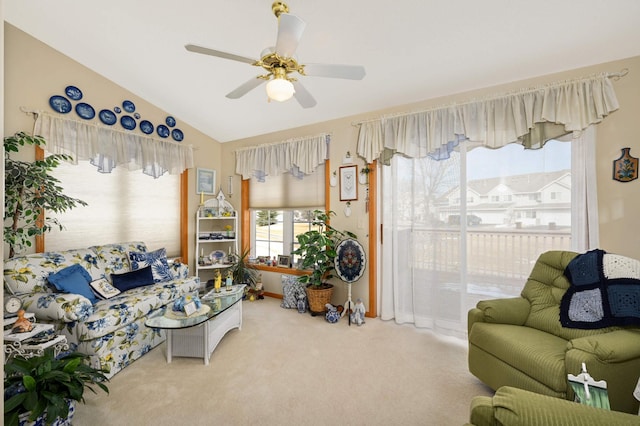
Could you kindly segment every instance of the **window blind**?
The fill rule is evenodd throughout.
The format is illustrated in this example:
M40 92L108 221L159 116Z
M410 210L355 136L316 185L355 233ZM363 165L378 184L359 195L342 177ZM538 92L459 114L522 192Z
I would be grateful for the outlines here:
M79 161L77 165L63 163L53 171L53 175L60 180L65 193L71 197L78 198L88 203L86 207L81 206L60 214L49 213L49 216L56 217L66 229L61 231L55 229L45 235L45 251L54 251L86 247L97 245L130 241L144 241L149 250L165 247L170 257L180 256L180 175L166 174L156 179L138 171L130 171L123 167L115 167L111 173L98 173L95 167L87 161Z

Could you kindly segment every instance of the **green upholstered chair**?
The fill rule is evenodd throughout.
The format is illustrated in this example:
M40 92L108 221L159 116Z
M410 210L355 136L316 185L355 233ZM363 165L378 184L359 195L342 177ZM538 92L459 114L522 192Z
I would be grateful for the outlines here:
M519 297L482 301L468 313L469 371L494 390L504 386L511 386L559 398L574 400L574 395L568 384L567 375L580 373L583 362L593 378L607 381L611 409L634 414L638 412L638 402L632 394L640 374L640 327L614 327L592 330L586 330L563 327L560 322L560 302L570 283L564 275L565 266L579 253L565 251L548 251L539 257Z
M602 426L606 425L627 426L640 426L640 417L636 415L601 409L520 389L505 386L498 389L493 397L483 396L477 396L471 401L470 425L477 426L548 426L552 425L573 426Z

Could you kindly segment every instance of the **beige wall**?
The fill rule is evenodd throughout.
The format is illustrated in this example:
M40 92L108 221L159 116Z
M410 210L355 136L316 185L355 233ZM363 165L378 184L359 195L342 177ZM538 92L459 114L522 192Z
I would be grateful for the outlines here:
M197 149L195 157L196 166L218 170L218 182L226 191L227 177L233 175L235 192L230 201L236 208L240 207L240 177L235 175L235 150L239 147L279 141L324 132L332 133L331 156L331 171L336 170L349 150L360 170L364 162L355 156L358 128L354 126L354 122L396 112L407 112L504 92L551 82L579 77L598 72L615 72L627 67L629 74L614 84L621 107L598 126L597 169L600 218L601 247L606 250L640 259L640 245L635 238L636 222L640 214L640 179L626 184L612 181L612 162L619 157L621 148L631 146L631 154L640 158L640 139L634 126L640 118L640 56L628 59L473 91L389 109L222 144L181 122L180 117L176 117L185 134L185 143L193 144ZM61 93L69 83L80 87L93 105L116 106L126 99L132 100L143 117L154 122L161 122L171 111L162 111L119 86L7 24L4 29L5 40L4 135L32 128L33 120L18 109L23 106L35 109L49 110L48 100L51 95ZM364 247L368 245L368 216L365 211L363 186L359 186L359 200L352 203L352 216L348 218L342 213L346 203L339 201L338 187L332 188L330 196L331 209L338 213L333 225L355 231ZM368 304L368 278L366 274L353 288L354 298L361 297ZM267 291L281 292L279 274L263 274ZM190 217L194 216L199 200L194 191L190 191ZM335 303L342 303L346 297L346 289L340 283L336 290ZM193 267L194 246L193 231L194 221L190 221L190 266ZM190 186L192 188L194 171L189 170Z
M222 147L222 157L230 161L223 161L222 172L225 176L233 172L233 151L239 147L280 141L321 132L333 133L330 158L333 171L339 166L342 158L348 150L355 154L357 142L358 130L352 123L396 112L408 112L503 93L517 89L534 87L538 85L565 80L602 72L617 72L625 68L629 70L628 75L616 81L614 85L621 108L609 116L597 128L597 155L598 199L600 218L600 247L608 251L640 259L640 244L634 234L639 227L637 223L640 216L640 179L625 184L612 180L612 162L619 157L623 147L631 147L631 154L640 158L640 136L634 126L640 121L640 57L633 58L502 85L430 100L313 125L226 143ZM331 208L339 214L335 225L349 229L356 233L364 246L368 243L366 224L364 229L360 227L363 220L368 221L364 205L364 197L361 190L358 202L352 204L353 215L347 219L342 213L345 203L339 201L338 188L331 188ZM367 275L353 286L354 297L362 297L367 305L368 299ZM276 276L266 279L268 291L277 291L279 283ZM338 285L335 303L342 303L346 294L344 286ZM359 168L363 165L363 160L358 157L355 161Z
M66 86L75 85L83 91L83 98L97 110L121 106L123 100L131 100L135 105L142 118L157 124L163 123L166 117L173 114L169 111L163 111L123 88L37 40L9 24L4 24L5 45L4 57L5 69L4 100L5 104L4 119L4 136L20 131L32 132L34 119L21 111L21 107L52 112L48 102L51 95L63 94ZM194 156L195 166L217 170L220 168L220 144L216 141L183 122L180 117L174 116L185 137L182 143L194 145L196 149ZM189 217L194 217L199 203L199 198L195 192L195 169L189 171ZM194 220L189 220L189 264L193 268L195 242L193 236L195 229ZM27 160L33 159L34 149L26 149L20 152L20 158Z

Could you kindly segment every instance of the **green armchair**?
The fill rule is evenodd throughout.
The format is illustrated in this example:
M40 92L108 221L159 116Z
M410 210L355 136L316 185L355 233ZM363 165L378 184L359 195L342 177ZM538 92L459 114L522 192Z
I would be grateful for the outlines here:
M510 387L500 387L493 397L483 396L477 396L472 400L469 426L547 426L552 425L575 426L601 426L605 425L628 426L640 426L640 417L636 415L601 409L588 406L565 400Z
M591 330L586 330L563 327L560 322L560 302L570 283L564 275L565 266L579 253L565 251L549 251L541 255L534 266L520 297L479 302L468 314L468 334L469 346L468 359L470 372L494 390L504 386L511 386L554 397L573 400L574 396L567 381L567 374L578 374L581 370L581 364L585 363L590 375L598 380L607 380L611 409L634 414L638 412L638 402L632 394L640 375L640 327L613 327Z

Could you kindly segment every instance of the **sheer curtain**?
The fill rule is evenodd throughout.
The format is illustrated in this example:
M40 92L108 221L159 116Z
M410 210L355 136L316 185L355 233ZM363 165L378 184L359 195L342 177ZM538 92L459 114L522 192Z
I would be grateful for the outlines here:
M585 78L507 94L488 99L360 123L358 154L368 162L376 159L391 167L382 167L381 221L383 225L379 305L381 318L433 329L438 332L464 337L466 333L466 312L480 299L515 296L519 293L539 251L553 248L583 250L597 245L597 204L594 197L595 191L594 172L594 131L588 127L599 122L619 107L609 75L602 74ZM465 218L473 202L467 199L476 196L468 185L467 151L476 146L498 148L514 143L530 148L542 148L547 141L567 134L571 135L573 171L571 189L577 208L572 209L573 238L565 238L559 246L553 237L528 236L518 232L513 236L480 235ZM459 201L458 215L449 215L449 219L458 217L458 226L449 226L442 204L457 198L453 194L457 194ZM521 222L541 220L532 210L511 213ZM547 195L558 198L568 183L559 179L555 184L560 188Z
M43 136L47 142L46 150L51 153L71 155L75 162L82 160L88 160L103 173L109 173L117 166L131 170L141 170L146 174L157 178L165 173L174 174L180 174L185 170L194 166L192 146L165 140L159 140L143 135L119 130L85 121L79 121L65 117L52 115L44 112L37 112L34 127L34 133Z
M264 182L266 176L278 176L282 174L290 173L299 179L312 174L318 166L323 165L328 157L328 148L330 140L330 134L322 134L297 138L275 143L239 149L236 152L236 173L241 175L243 180L255 177L259 182Z

